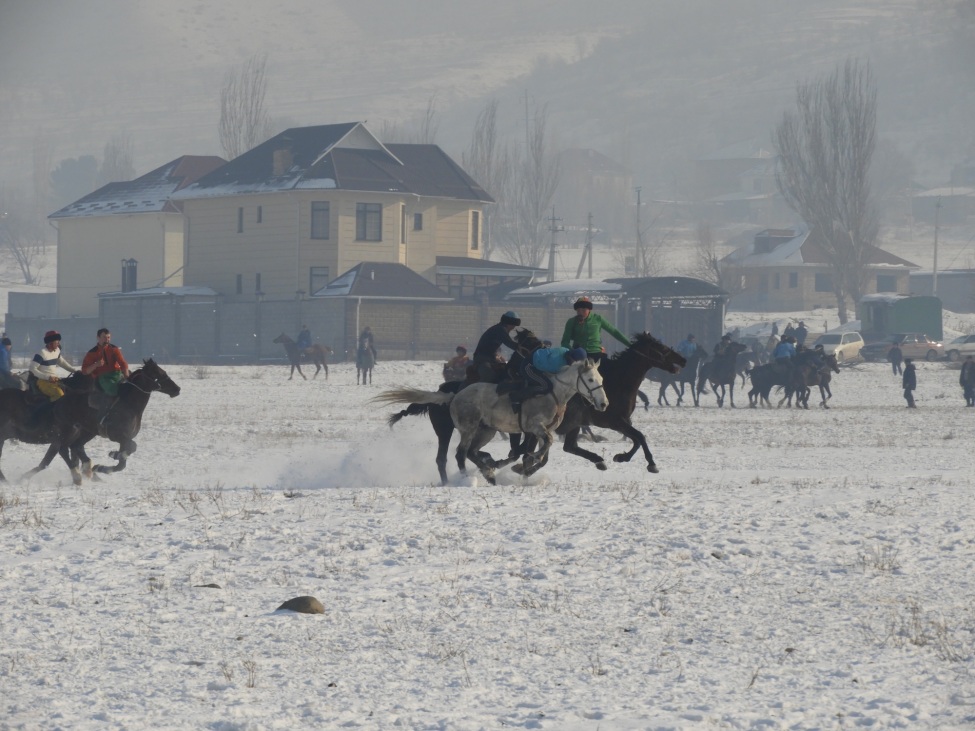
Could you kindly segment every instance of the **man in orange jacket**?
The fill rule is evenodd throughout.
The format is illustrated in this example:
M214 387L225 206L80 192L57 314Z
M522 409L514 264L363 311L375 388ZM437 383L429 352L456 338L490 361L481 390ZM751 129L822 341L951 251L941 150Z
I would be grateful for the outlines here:
M84 358L81 371L95 379L97 384L102 391L112 396L118 396L118 386L123 377L128 378L130 374L129 367L123 356L120 348L111 343L111 334L108 328L102 328L98 329L96 346L87 352Z

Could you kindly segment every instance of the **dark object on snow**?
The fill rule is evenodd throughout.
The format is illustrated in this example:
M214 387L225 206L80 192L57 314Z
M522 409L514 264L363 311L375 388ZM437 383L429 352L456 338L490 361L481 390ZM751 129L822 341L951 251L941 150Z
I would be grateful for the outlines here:
M289 600L285 602L277 608L278 611L285 610L301 613L310 614L324 614L324 607L320 601L316 598L311 596L300 596Z

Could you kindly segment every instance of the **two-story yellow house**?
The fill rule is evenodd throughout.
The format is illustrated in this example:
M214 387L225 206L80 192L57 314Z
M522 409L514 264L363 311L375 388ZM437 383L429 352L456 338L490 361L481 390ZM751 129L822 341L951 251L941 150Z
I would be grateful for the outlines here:
M300 298L320 290L328 282L362 262L398 263L436 283L438 256L481 259L484 206L493 202L489 195L435 144L382 144L361 122L288 129L174 194L183 209L186 245L184 284L211 286L229 301Z
M81 316L97 316L99 312L98 293L161 286L179 286L183 284L184 228L183 214L170 198L175 192L226 163L222 158L211 156L182 156L132 181L110 183L48 216L58 231L57 264L57 314L62 317Z

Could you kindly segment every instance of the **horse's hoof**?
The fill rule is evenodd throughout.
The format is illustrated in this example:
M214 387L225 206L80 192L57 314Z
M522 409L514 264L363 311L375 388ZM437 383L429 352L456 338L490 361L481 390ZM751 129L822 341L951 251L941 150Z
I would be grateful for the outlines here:
M647 468L648 472L655 473L659 473L659 470L656 465L651 463L647 465Z
M618 454L613 457L614 462L621 463L630 461L625 454Z
M511 466L512 471L519 475L523 473L525 469L525 465L518 463Z
M596 463L595 464L596 468L601 471L605 471L608 470L608 467L604 461L600 461Z

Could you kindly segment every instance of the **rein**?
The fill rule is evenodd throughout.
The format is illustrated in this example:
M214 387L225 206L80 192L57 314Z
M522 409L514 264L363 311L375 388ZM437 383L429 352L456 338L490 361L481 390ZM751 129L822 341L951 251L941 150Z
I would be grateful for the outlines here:
M161 388L158 382L154 380L152 382L154 388L150 388L149 390L146 390L140 386L134 381L134 380L130 379L125 382L139 391L147 395L159 390Z
M588 384L583 379L581 367L577 373L577 391L593 405L595 405L595 399L593 395L596 391L603 390L605 394L604 384L600 383L596 388L589 388ZM587 392L583 395L583 389Z

